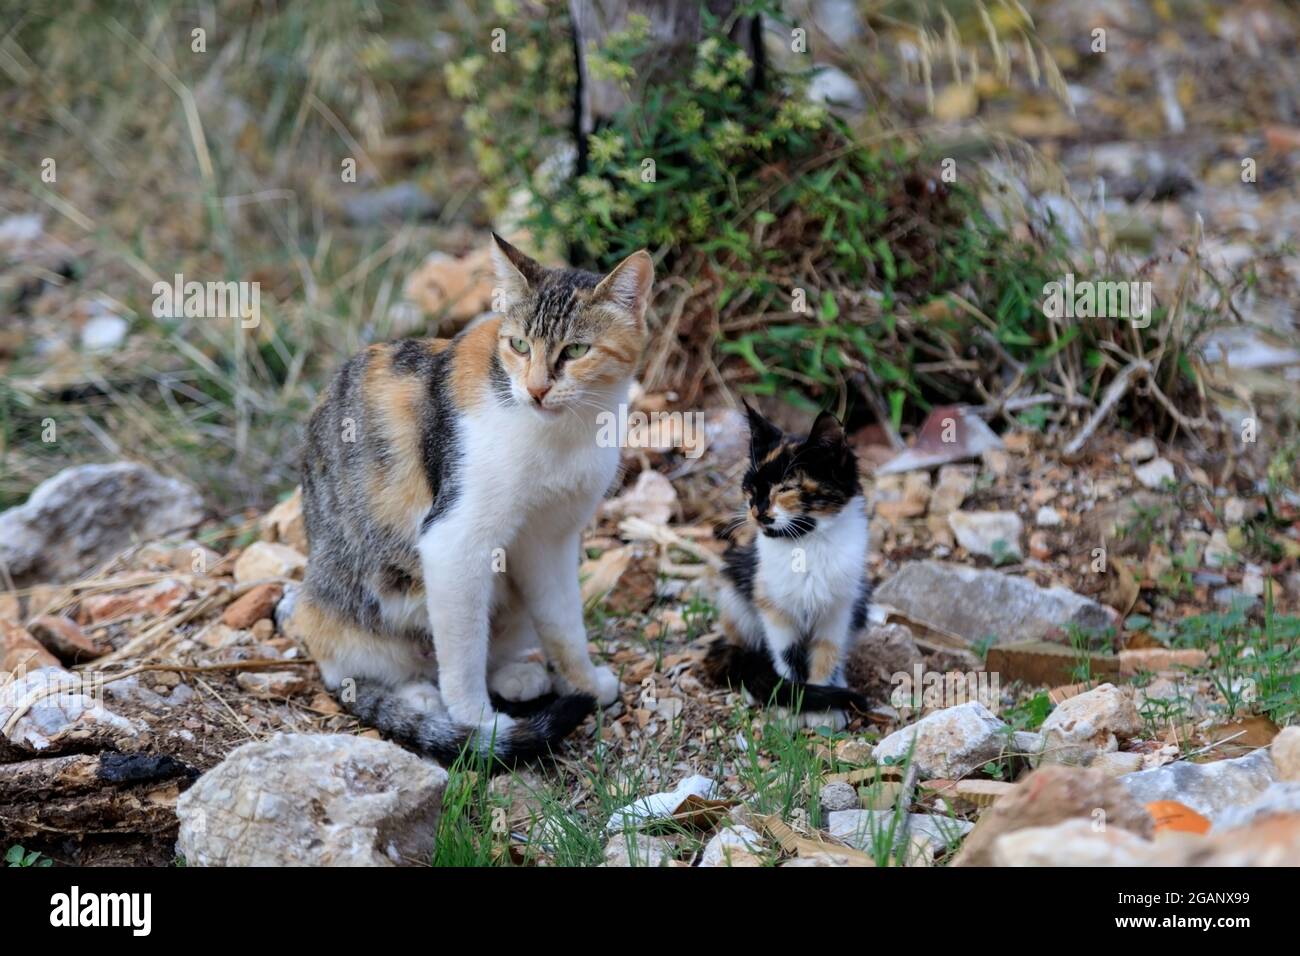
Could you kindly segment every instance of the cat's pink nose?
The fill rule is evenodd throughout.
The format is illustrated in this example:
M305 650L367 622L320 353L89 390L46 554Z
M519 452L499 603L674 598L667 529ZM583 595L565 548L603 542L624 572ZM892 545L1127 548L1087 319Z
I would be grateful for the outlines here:
M528 391L536 403L540 405L545 397L551 389L550 383L540 386L528 385Z

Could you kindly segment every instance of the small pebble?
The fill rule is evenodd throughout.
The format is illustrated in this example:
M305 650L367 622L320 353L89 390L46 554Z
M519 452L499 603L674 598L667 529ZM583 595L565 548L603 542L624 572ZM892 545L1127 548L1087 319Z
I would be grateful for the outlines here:
M857 793L851 784L841 782L833 782L824 786L820 792L820 805L824 811L831 812L858 808L859 804Z

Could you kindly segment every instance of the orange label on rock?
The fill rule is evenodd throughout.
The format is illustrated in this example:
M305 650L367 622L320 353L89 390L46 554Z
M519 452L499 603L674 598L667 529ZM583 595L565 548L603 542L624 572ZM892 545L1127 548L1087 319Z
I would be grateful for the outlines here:
M1146 804L1146 808L1155 821L1155 831L1169 830L1199 834L1206 834L1212 825L1210 820L1184 804L1177 801L1156 801Z

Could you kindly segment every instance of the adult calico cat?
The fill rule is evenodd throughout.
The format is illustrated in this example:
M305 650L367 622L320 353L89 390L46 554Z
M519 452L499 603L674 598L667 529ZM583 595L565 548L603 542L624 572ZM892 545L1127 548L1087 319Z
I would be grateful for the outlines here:
M443 761L453 760L467 744L506 763L543 754L598 705L611 704L620 693L616 675L589 660L578 576L580 533L618 473L619 449L598 445L597 416L623 404L646 339L645 313L654 271L645 251L632 254L604 277L580 270L545 268L494 235L500 314L471 326L453 339L412 339L369 347L342 366L310 419L303 465L303 499L310 554L306 581L290 622L346 707L384 734ZM540 710L511 704L539 700Z

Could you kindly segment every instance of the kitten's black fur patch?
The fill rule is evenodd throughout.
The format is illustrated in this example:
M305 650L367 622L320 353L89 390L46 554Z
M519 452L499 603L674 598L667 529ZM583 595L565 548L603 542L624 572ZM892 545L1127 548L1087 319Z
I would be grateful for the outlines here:
M743 687L757 700L767 704L795 708L797 712L853 709L865 712L870 704L865 696L848 688L825 685L794 683L784 680L777 674L765 649L754 648L734 643L725 638L719 638L710 645L703 663L704 673L715 686Z

